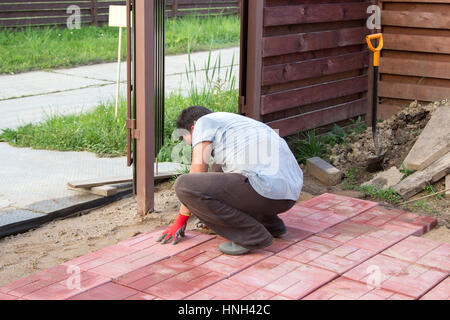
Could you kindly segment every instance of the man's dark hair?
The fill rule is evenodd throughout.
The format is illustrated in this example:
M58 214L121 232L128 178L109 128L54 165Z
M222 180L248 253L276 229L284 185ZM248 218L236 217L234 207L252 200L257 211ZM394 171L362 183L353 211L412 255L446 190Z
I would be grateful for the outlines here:
M198 119L208 114L212 113L212 111L202 106L192 106L183 110L179 116L177 122L177 129L185 129L189 131L191 130L191 128Z

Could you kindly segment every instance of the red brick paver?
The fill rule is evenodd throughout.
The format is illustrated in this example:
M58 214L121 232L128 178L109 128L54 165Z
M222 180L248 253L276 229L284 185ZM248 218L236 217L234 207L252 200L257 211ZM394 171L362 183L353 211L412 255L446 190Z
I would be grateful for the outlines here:
M413 298L394 292L369 286L363 283L345 278L341 277L326 285L304 298L304 300L413 300Z
M422 300L450 300L450 277L447 277L447 278L426 294L420 299Z
M417 299L446 278L448 274L442 271L421 265L401 260L381 254L372 258L344 274L344 277L364 283L368 283L379 287L385 289L413 297Z
M405 212L377 207L376 203L332 194L326 194L299 204L280 216L287 225L287 233L262 250L255 250L244 256L230 256L222 254L218 249L219 244L227 240L218 236L191 232L177 245L162 245L156 241L165 227L132 238L110 247L102 249L0 287L0 300L28 299L112 299L116 300L207 299L236 300L349 299L354 300L403 299L450 299L450 245L419 237L437 224L435 219Z

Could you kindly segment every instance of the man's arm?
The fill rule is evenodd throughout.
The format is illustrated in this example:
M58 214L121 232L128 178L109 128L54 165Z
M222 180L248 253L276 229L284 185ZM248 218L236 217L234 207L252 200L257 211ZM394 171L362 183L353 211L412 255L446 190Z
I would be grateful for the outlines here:
M157 241L163 244L167 243L173 240L173 244L176 244L180 239L180 237L184 237L184 232L190 213L188 208L181 204L178 217L172 226L162 234L162 235ZM196 173L207 172L212 149L211 142L203 142L198 144L194 147L191 166L190 173Z
M208 171L209 164L209 160L211 156L212 146L212 142L203 142L196 145L193 150L191 169L190 167L190 173L199 173ZM189 210L182 204L181 205L179 213L183 215L189 216L190 214Z

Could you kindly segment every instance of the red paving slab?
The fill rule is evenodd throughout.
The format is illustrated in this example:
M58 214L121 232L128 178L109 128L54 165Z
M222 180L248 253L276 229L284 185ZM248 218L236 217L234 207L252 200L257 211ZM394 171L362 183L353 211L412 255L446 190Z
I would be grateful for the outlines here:
M140 294L140 292L136 290L117 284L110 282L102 285L70 298L69 300L125 300Z
M381 254L368 260L344 274L344 277L364 283L368 283L375 284L381 288L387 290L410 296L415 298L419 298L429 290L445 279L448 275L446 272L421 265L401 260Z
M378 289L367 285L367 284L341 277L324 286L302 299L303 300L413 300L414 298L394 292L382 289Z
M414 236L410 236L393 246L384 251L383 250L383 254L394 258L411 262L416 262L425 256L429 254L438 248L445 245L439 242L432 240L418 237ZM446 260L450 260L449 253L450 255L450 250L448 250ZM444 263L438 267L445 267L445 261L441 261Z
M348 218L355 216L378 205L376 202L373 202L344 196L333 194L326 193L321 195L307 201L300 203L301 206L319 210L326 210L334 212L336 214L342 215Z
M88 271L113 279L145 266L152 264L177 254L215 238L215 236L190 232L186 232L186 237L180 243L175 246L170 244L166 245L162 245L155 240L160 236L162 228L148 234L122 242L114 246L106 248L63 264L67 266L78 266L81 270Z
M417 261L417 263L427 266L436 268L444 271L450 274L450 244L446 243L428 253Z
M273 294L270 298L277 296L281 296L289 299L293 299L297 300L319 287L337 277L336 273L325 270L273 255L272 257L260 262L230 278L230 280L262 290L264 290L259 292L265 294L269 293ZM258 292L251 292L255 295L258 295Z
M379 227L405 213L404 211L395 209L389 209L377 206L366 211L350 219L349 221L377 227Z
M215 284L209 287L186 298L188 300L238 300L242 299L252 293L258 290L258 288L247 285L228 279L226 279Z
M322 211L296 205L287 212L280 215L280 218L283 220L285 224L294 228L303 230L314 233L319 232L339 223L346 220L347 218L343 216L335 214L330 211Z
M103 299L126 300L199 299L291 300L296 299L410 299L447 299L450 294L448 278L450 271L450 245L412 236L424 234L436 225L436 220L402 211L375 207L376 203L332 194L324 194L294 207L280 216L287 224L287 233L263 250L256 250L244 256L230 256L222 254L218 249L219 244L227 240L222 237L187 231L187 237L177 245L162 245L155 242L165 227L132 238L115 245L72 260L61 265L19 280L0 288L0 299ZM381 274L379 287L373 288L374 272L378 268ZM73 286L73 269L80 272L80 287Z
M450 277L447 277L447 278L426 294L420 299L422 300L450 300Z
M16 300L19 298L11 295L10 295L2 293L0 293L0 301L3 300Z
M428 232L432 229L437 225L437 220L433 218L426 216L422 216L411 213L406 213L406 212L401 215L385 224L380 227L390 230L394 230L402 232L409 232L411 235L420 236Z
M372 251L378 253L390 247L411 235L417 233L417 231L424 226L408 225L406 224L400 228L393 224L393 220L389 221L378 227L349 220L337 225L317 234L317 236L341 242L353 246Z
M159 262L132 272L113 281L114 282L146 293L156 297L164 299L179 300L184 298L221 280L225 279L224 275L199 266L195 266L187 264L177 257L173 257Z

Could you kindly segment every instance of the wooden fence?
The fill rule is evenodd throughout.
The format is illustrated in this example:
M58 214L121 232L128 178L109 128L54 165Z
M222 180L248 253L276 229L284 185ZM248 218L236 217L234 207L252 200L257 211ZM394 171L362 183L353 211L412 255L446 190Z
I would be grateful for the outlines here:
M347 0L274 0L256 1L250 0L243 3L242 10L243 29L240 89L240 113L264 122L273 128L280 130L280 135L284 136L346 120L365 114L367 109L369 52L364 37L371 32L366 26L367 12L370 1Z
M69 17L74 12L67 12L69 6L74 5L80 7L80 19L82 24L87 24L100 25L108 22L109 5L125 5L125 0L57 0L30 0L26 1L8 0L0 0L0 27L40 26L45 25L58 25L65 26ZM166 0L165 4L166 8L166 16L171 17L176 17L194 14L199 15L235 14L239 13L239 8L240 0Z
M379 89L380 103L380 116L386 118L395 113L404 106L414 100L425 102L435 101L450 97L450 0L381 0L380 5L382 9L382 29L385 40L385 48L383 52L380 67L380 85Z

